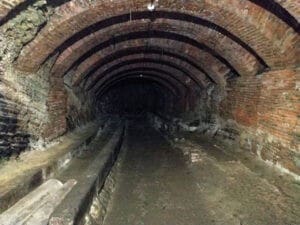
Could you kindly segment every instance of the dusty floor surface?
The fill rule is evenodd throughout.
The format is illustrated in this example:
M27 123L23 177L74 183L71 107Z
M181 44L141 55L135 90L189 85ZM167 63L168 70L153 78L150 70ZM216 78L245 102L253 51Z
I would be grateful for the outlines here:
M117 182L117 186L104 223L106 225L214 225L293 225L300 224L300 186L295 182L283 182L280 188L270 182L265 178L251 170L239 161L233 160L222 153L218 153L214 147L210 149L209 145L186 146L184 151L172 148L164 138L156 131L151 128L130 123L128 134L128 147ZM193 152L197 152L197 162L193 163L182 153L193 147Z

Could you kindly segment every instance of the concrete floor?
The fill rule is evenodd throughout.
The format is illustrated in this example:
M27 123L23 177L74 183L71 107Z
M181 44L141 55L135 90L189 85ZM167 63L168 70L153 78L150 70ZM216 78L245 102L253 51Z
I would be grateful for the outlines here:
M208 144L204 146L198 145L192 147L194 152L198 153L196 163L192 163L188 157L184 156L183 152L170 146L166 140L155 130L147 126L130 123L128 131L128 145L124 157L123 164L117 177L117 185L104 222L105 225L215 225L295 225L300 224L300 189L299 184L292 182L283 182L282 186L278 187L263 177L251 170L238 160L226 156L221 152L217 153L214 147L210 148Z

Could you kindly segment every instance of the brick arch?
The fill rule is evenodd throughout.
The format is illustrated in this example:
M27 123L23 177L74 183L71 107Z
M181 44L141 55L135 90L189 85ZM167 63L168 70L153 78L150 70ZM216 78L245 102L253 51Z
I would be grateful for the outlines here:
M239 62L233 60L234 56L234 52L232 52L232 58L229 58L229 61L223 57L217 52L203 43L195 40L187 36L181 35L180 34L163 31L164 29L162 26L160 30L143 31L131 32L123 35L117 36L102 43L98 45L89 51L84 54L78 59L73 64L71 67L74 66L83 61L87 58L92 56L95 54L101 54L97 52L105 48L115 46L116 43L123 42L129 40L133 40L142 38L148 40L146 39L154 38L158 40L162 39L173 40L191 45L211 55L230 68L232 72L238 76L240 74L252 74L252 75L256 74L257 69L256 66L252 67L252 64L249 65L245 64L241 64L239 59ZM234 67L232 64L230 63L234 63ZM243 60L247 61L246 59Z
M248 64L254 64L250 61L258 61L263 67L267 66L263 60L248 46L244 43L240 43L239 39L232 36L219 28L212 29L209 27L201 25L202 26L197 25L192 19L186 18L186 23L180 20L166 19L165 18L156 20L151 25L151 29L155 29L157 23L162 25L165 30L169 30L175 32L179 29L183 34L192 33L199 37L203 43L209 42L207 43L212 49L215 46L219 48L219 52L224 52L223 47L226 51L233 51L237 54L237 57L242 57L246 59ZM110 38L116 34L120 34L125 32L137 30L149 29L149 21L140 19L132 22L125 22L120 25L119 24L98 30L89 34L87 34L81 38L72 41L69 47L65 49L60 49L62 52L56 63L59 64L63 64L67 63L71 65L74 60L79 58L81 54L86 52L90 49L95 48L100 40L105 40ZM226 49L226 45L230 47L230 50ZM178 29L173 29L176 25ZM166 13L168 12L160 12L161 14ZM164 16L168 17L168 14ZM69 59L72 62L68 62ZM201 35L197 34L201 33Z
M111 73L106 76L106 78L111 76L128 73L137 72L142 72L140 73L148 72L160 74L166 77L171 77L177 81L180 85L186 89L189 89L191 85L197 87L195 86L199 86L191 80L179 73L174 69L170 68L167 66L161 67L163 66L158 66L157 64L153 64L147 63L149 64L143 63L139 63L141 64L137 64L126 66L121 69L114 71L114 73ZM88 90L85 86L85 90L93 93L97 93L98 88L102 85L96 84L93 88ZM99 81L103 78L99 77Z
M218 60L207 53L198 49L194 46L185 43L172 40L162 39L159 42L155 39L136 39L134 40L129 40L115 45L115 48L111 48L111 47L103 49L100 54L95 54L88 58L79 65L77 66L76 71L74 76L74 80L78 79L78 83L84 76L89 76L94 73L98 66L101 66L105 61L107 56L113 56L114 52L118 52L117 51L135 47L142 49L153 48L159 48L165 50L169 52L173 52L178 55L182 55L187 58L191 60L201 67L216 81L222 79L225 75L229 73L229 68L228 68ZM64 70L62 67L56 67L56 70L52 72ZM170 49L171 46L176 46L176 48Z
M192 82L187 82L186 77L180 76L178 76L178 74L171 73L174 71L167 71L166 68L162 68L142 66L138 65L139 66L132 66L123 70L117 71L118 72L113 75L116 76L127 74L133 74L133 73L137 74L141 74L145 73L150 74L154 74L162 76L173 79L178 85L176 86L181 86L180 90L187 90L192 88L192 85L197 86L197 84L195 84ZM91 90L89 91L97 92L97 90ZM86 86L84 89L87 91Z
M92 84L96 80L97 80L99 76L103 76L117 69L123 65L138 62L155 62L163 65L167 65L175 68L182 71L187 76L193 80L201 86L212 81L206 77L203 73L196 68L189 64L176 58L164 55L163 56L155 54L149 54L141 53L139 54L130 55L128 56L119 58L115 60L111 63L107 64L95 71L93 75L86 79L85 85L86 83Z
M296 31L299 31L299 23L298 23L300 16L300 9L299 11L300 6L299 2L292 0L287 0L283 1L277 0L270 0L266 1L258 0L249 0L252 2L260 6L269 11L278 17L290 26ZM14 11L21 12L23 8L27 8L32 2L31 1L21 0L15 0L15 1L8 3L4 2L1 4L0 2L0 24L2 24L8 20L13 16L14 12ZM63 4L61 3L60 3L56 1L53 6Z
M134 61L130 64L126 65L126 61L124 62L122 66L111 71L102 76L100 75L96 77L98 78L94 80L86 85L85 90L90 91L94 93L100 88L102 84L105 79L108 79L113 76L120 73L124 73L128 71L137 69L137 68L142 71L145 70L159 70L163 72L163 73L167 73L171 76L179 80L184 84L188 84L202 88L204 88L206 84L201 85L201 86L185 74L185 73L178 69L165 64L162 64L153 60L153 61L148 60L150 61Z
M171 4L172 0L167 0L160 3L156 10L191 12L195 16L202 17L213 22L234 34L254 49L259 55L266 56L273 60L272 67L279 67L285 65L295 65L296 60L295 57L296 51L292 46L300 40L296 32L286 32L292 29L278 18L266 10L250 2L234 0L215 1L211 0L201 1L191 0L185 4ZM74 0L61 6L57 11L58 17L53 17L53 19L28 46L24 48L18 60L18 67L23 70L32 71L36 70L46 59L52 53L67 40L80 31L94 23L116 15L127 13L131 11L143 11L148 2L144 0L133 2L129 5L127 1L109 2L104 1L91 3L87 1ZM289 52L289 57L281 56L284 52Z
M202 18L198 17L188 14L179 12L159 11L140 11L136 12L132 12L129 14L125 14L111 17L102 21L98 22L83 30L79 32L71 38L64 44L58 48L59 52L63 52L72 46L77 46L76 42L82 42L83 39L89 39L94 36L100 35L99 38L102 38L103 30L107 30L114 29L111 27L117 26L119 27L125 25L129 22L132 23L132 22L137 23L142 20L151 21L159 20L162 21L166 21L170 20L175 23L171 25L180 24L180 27L196 27L203 30L205 28L206 33L217 33L224 36L239 45L246 50L256 58L263 66L267 67L265 62L248 44L244 42L236 36L225 29L221 27L216 24Z
M141 20L133 23L129 22L121 26L116 26L106 30L102 30L87 36L65 50L57 60L54 70L57 70L58 65L62 65L58 70L62 73L68 70L72 65L76 65L93 54L99 54L102 49L130 39L134 39L138 38L137 34L142 38L158 37L169 39L175 39L189 43L204 51L205 51L211 54L230 68L240 74L255 74L264 68L256 58L245 49L227 37L217 32L208 30L206 27L198 27L191 23L179 23L178 21L166 20L157 20L151 24L147 21ZM240 58L243 58L244 63L240 63ZM174 33L171 35L166 35L170 32Z
M91 78L90 80L87 84L87 89L89 90L93 87L95 86L99 79L103 77L108 76L107 75L119 70L125 66L133 65L134 64L147 63L152 64L157 66L155 67L167 67L177 73L184 77L186 77L194 82L199 86L201 87L205 87L206 85L205 81L196 76L196 74L193 74L192 71L188 70L180 65L177 64L169 61L155 58L147 57L149 58L139 58L127 59L116 64L107 69L101 73L95 75L93 81Z
M147 55L151 54L156 56L157 58L168 57L171 59L182 61L184 63L188 64L188 67L193 67L202 73L206 75L209 80L215 83L220 83L215 78L210 76L194 59L188 57L181 53L181 54L174 51L153 46L151 47L141 46L136 47L132 47L119 50L116 51L112 54L108 55L104 58L97 62L93 68L89 68L88 71L81 72L81 68L78 68L73 77L73 85L77 86L81 82L85 82L95 73L100 73L100 69L107 66L112 64L119 60L129 57L135 56L139 54Z
M221 39L219 44L215 44L213 40L212 43L206 43L206 39L201 38L205 35L194 34L191 30L185 31L181 28L169 27L169 24L166 25L161 23L156 24L155 30L148 30L148 23L138 26L137 31L128 32L129 28L125 29L125 33L117 30L113 32L109 36L110 38L98 44L97 42L98 38L91 40L92 46L86 43L82 43L82 47L78 49L72 48L71 53L68 58L62 61L61 64L60 71L67 72L69 68L77 65L81 62L95 54L101 54L101 50L106 48L115 46L118 43L130 40L141 39L139 38L147 39L152 38L174 40L192 45L201 50L210 54L231 69L235 74L256 74L259 66L256 60L245 52L244 56L242 49L236 50L232 44L232 48L223 49ZM235 57L239 54L236 52L241 52L240 57L244 59L245 63L240 64L240 58ZM115 32L119 35L111 37ZM85 47L88 51L83 50ZM172 31L164 31L168 29ZM226 55L223 58L222 54ZM135 26L131 27L135 29Z
M300 26L299 28L300 12L300 3L299 1L291 0L284 0L286 1L278 0L249 0L252 2L260 6L269 11L278 17L283 21L290 26L297 32L299 32Z

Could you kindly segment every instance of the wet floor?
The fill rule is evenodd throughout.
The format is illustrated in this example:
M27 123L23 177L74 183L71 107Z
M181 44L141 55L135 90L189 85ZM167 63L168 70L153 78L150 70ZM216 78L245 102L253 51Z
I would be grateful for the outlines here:
M148 126L130 122L127 137L127 149L124 154L123 164L117 178L117 184L104 223L106 225L215 225L296 225L300 225L300 188L298 183L291 183L289 189L291 193L287 194L266 179L253 172L239 161L232 160L227 157L222 158L222 153L217 157L218 153L209 154L209 145L202 146L198 145L189 146L181 145L183 151L174 148L156 131ZM182 153L192 148L193 155L197 153L196 162L192 163L188 157Z

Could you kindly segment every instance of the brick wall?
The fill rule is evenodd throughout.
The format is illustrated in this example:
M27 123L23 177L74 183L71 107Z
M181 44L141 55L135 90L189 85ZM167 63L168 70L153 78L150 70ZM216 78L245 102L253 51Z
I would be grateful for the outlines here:
M296 173L300 173L299 163L300 145L299 136L300 132L299 127L300 105L299 86L300 70L294 70L280 70L267 72L257 76L242 77L228 83L228 94L221 105L221 116L227 119L234 119L242 128L241 143L242 147L251 150L264 160L271 161L272 163L280 165L289 170Z
M64 87L63 78L50 76L50 89L47 97L46 104L49 116L49 119L47 127L44 131L43 133L43 137L49 140L53 139L64 134L67 130L66 116L67 114L67 93Z

